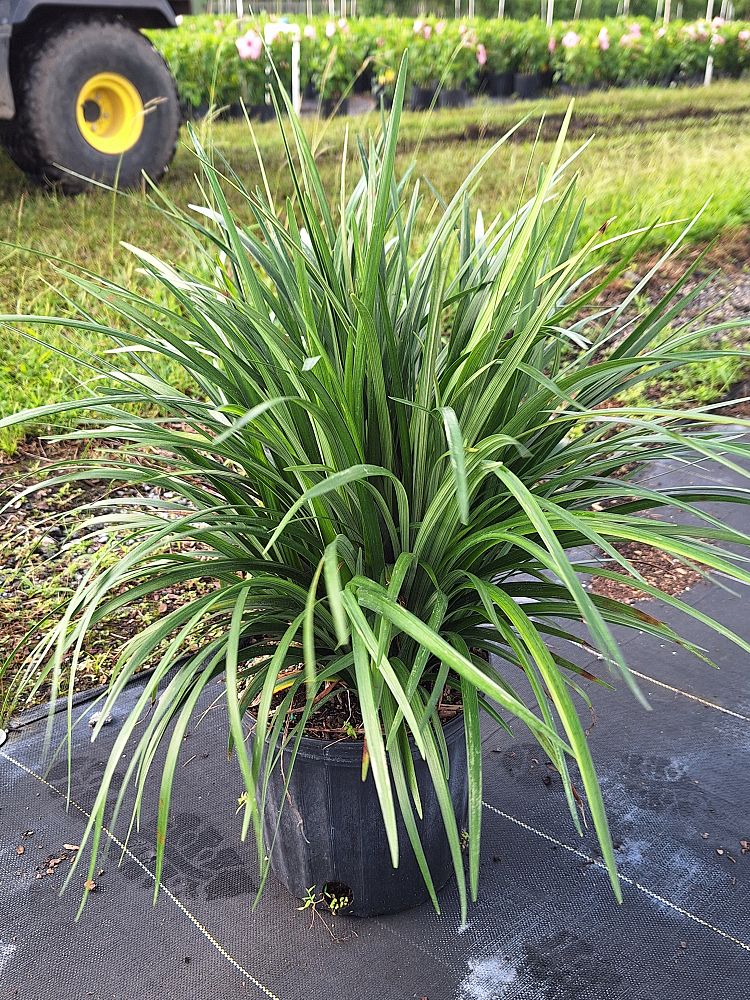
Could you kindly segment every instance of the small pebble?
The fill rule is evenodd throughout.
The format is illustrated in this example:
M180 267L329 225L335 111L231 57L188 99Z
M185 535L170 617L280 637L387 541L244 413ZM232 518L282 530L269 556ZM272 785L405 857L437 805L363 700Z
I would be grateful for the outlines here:
M89 726L93 728L99 721L102 714L101 712L96 712L91 715L89 719ZM103 719L103 725L106 725L112 722L114 717L110 714Z

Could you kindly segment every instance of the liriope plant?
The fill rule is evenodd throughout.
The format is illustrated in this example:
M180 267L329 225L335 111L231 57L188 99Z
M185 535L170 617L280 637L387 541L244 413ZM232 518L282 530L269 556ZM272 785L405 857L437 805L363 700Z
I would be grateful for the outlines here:
M437 898L419 840L410 742L427 762L450 843L463 914L477 892L482 802L481 713L530 732L559 773L573 822L581 830L579 806L590 816L615 893L620 898L615 859L597 775L581 720L596 684L626 683L643 702L611 627L635 628L704 656L651 613L590 591L591 577L619 581L686 613L750 652L747 640L650 584L617 548L631 540L742 584L750 582L745 536L702 509L702 501L749 502L744 488L656 489L638 473L654 459L713 460L733 468L748 449L718 413L616 404L634 387L716 354L702 346L708 334L730 326L682 318L704 286L687 272L658 302L638 312L637 301L655 268L616 306L596 308L597 297L622 268L602 272L603 231L584 242L578 235L583 211L563 148L570 111L532 195L515 211L484 222L470 210L470 196L509 135L487 151L447 203L429 192L430 214L413 166L399 174L395 163L406 74L402 65L392 112L377 136L359 142L355 164L344 149L338 192L327 192L303 130L293 114L280 120L293 196L276 203L263 173L253 189L192 134L206 201L186 210L162 204L204 256L192 272L131 247L156 291L153 296L90 274L66 270L88 304L77 317L4 316L6 323L61 327L111 338L116 351L76 362L91 376L88 396L8 417L1 425L77 412L79 427L65 436L92 444L91 457L51 471L43 486L98 479L114 486L168 486L168 492L145 491L131 510L105 499L88 509L88 531L107 534L119 558L94 561L53 629L43 632L15 693L48 682L72 696L84 636L111 615L173 584L213 582L124 643L116 658L94 737L133 676L148 663L154 668L118 731L85 834L93 874L105 814L119 811L133 788L137 823L145 787L158 781L157 884L161 875L171 796L182 739L209 683L223 673L230 748L244 789L242 835L254 831L263 883L269 866L262 819L269 778L283 744L295 753L305 728L338 683L359 703L366 737L366 767L376 786L394 866L400 858L396 816L401 815L436 908ZM462 704L467 744L469 800L467 876L448 786L438 702L447 687ZM602 653L602 677L593 680L574 663L581 642ZM155 357L181 369L180 389L158 375ZM602 549L608 565L581 556L581 545ZM125 776L115 773L127 750Z

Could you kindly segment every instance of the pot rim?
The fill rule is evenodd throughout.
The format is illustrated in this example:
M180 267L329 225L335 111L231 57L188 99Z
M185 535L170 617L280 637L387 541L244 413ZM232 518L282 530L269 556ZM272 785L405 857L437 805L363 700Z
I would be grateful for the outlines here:
M363 739L352 739L345 737L327 741L302 735L296 757L305 759L359 766L362 757ZM443 725L443 732L447 743L453 742L464 730L464 713L462 711ZM419 757L419 751L410 735L409 741L413 757ZM291 742L283 748L283 754L291 754L293 748ZM264 745L268 746L267 733L264 737Z

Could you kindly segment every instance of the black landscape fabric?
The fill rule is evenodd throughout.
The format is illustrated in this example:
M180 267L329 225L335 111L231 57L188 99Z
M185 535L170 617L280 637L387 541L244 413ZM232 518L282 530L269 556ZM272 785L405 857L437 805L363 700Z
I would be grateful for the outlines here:
M427 906L392 917L356 920L306 911L272 880L253 913L257 874L252 844L239 841L239 774L226 755L226 722L218 684L207 692L205 716L186 738L176 780L163 890L153 907L155 793L146 799L141 826L125 855L110 835L84 914L74 922L85 874L83 866L62 898L58 893L82 833L104 763L126 705L139 696L135 685L94 745L85 717L75 731L70 808L65 801L67 766L63 758L46 769L41 759L45 721L33 722L11 732L0 753L0 996L9 1000L227 1000L241 997L289 1000L734 1000L750 998L750 855L740 843L750 840L750 657L683 615L646 604L709 649L720 671L638 634L626 641L625 654L654 710L646 713L625 690L598 692L591 743L609 813L623 885L624 903L616 905L591 832L579 839L567 813L559 780L548 770L541 750L518 729L515 740L491 725L484 730L485 778L480 899L461 928L456 893L450 886L442 893L442 917ZM684 599L745 635L750 634L748 599L710 583L698 583ZM730 471L656 467L653 481L734 480ZM743 526L749 515L737 509L728 517ZM64 732L64 715L56 716L56 738Z

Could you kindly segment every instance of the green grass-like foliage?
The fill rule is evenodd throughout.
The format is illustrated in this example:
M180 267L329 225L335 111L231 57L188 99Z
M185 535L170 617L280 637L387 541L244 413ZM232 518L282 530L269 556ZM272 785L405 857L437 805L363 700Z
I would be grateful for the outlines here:
M310 146L293 114L282 120L294 197L275 205L263 175L253 191L195 141L206 204L187 213L163 204L212 267L200 276L176 270L142 250L133 250L160 292L153 299L89 274L76 274L79 287L122 317L117 329L84 312L79 319L6 315L5 321L65 326L111 338L130 363L118 370L119 353L90 358L91 396L5 418L4 425L76 410L83 421L74 436L113 452L58 470L52 480L167 485L170 495L146 494L129 515L103 501L91 513L91 532L107 532L128 554L86 573L57 627L44 634L25 675L27 685L71 671L71 695L82 636L110 614L170 584L197 578L214 580L218 586L171 611L122 646L102 708L105 719L138 668L157 662L137 702L120 726L82 844L90 847L92 873L117 763L128 753L114 808L119 812L127 789L135 787L135 822L146 785L160 780L156 882L161 874L172 786L183 737L209 681L224 673L230 744L243 779L243 836L253 828L264 881L269 867L261 823L269 774L281 755L263 752L263 734L274 747L283 738L295 753L315 698L336 678L360 701L369 760L395 865L398 861L397 814L401 813L436 907L434 887L420 846L410 740L426 760L452 848L463 911L477 891L482 800L479 712L528 729L560 774L573 821L580 828L577 800L585 801L617 896L616 865L597 777L578 710L590 699L573 658L583 624L616 680L635 688L610 626L636 628L700 654L667 626L637 608L588 592L585 575L619 579L688 613L750 652L747 641L645 582L614 546L634 540L746 584L747 561L726 546L749 541L700 509L700 500L748 502L744 489L659 490L615 475L625 463L638 468L656 458L715 459L731 467L749 448L720 429L721 417L700 412L605 405L640 382L709 356L693 345L712 328L679 318L704 285L685 291L689 273L658 303L633 320L632 310L652 272L617 306L592 313L595 297L616 274L598 275L599 233L576 250L582 212L562 149L569 117L531 196L511 216L473 220L468 198L507 136L486 153L447 204L434 200L430 229L417 254L411 244L423 196L411 170L398 177L394 168L406 75L402 65L393 112L377 137L361 143L358 176L349 178L343 156L339 199L327 199ZM449 793L437 700L446 685L461 692L469 770L468 881ZM156 375L154 357L181 367L195 390L187 394ZM594 543L620 565L609 570L570 551ZM239 228L229 202L240 198L254 222ZM205 637L201 654L182 656L187 637ZM288 726L291 699L304 695L305 707ZM248 748L245 738L252 711L259 735ZM693 516L688 526L665 518L674 511ZM524 675L536 704L514 686Z

